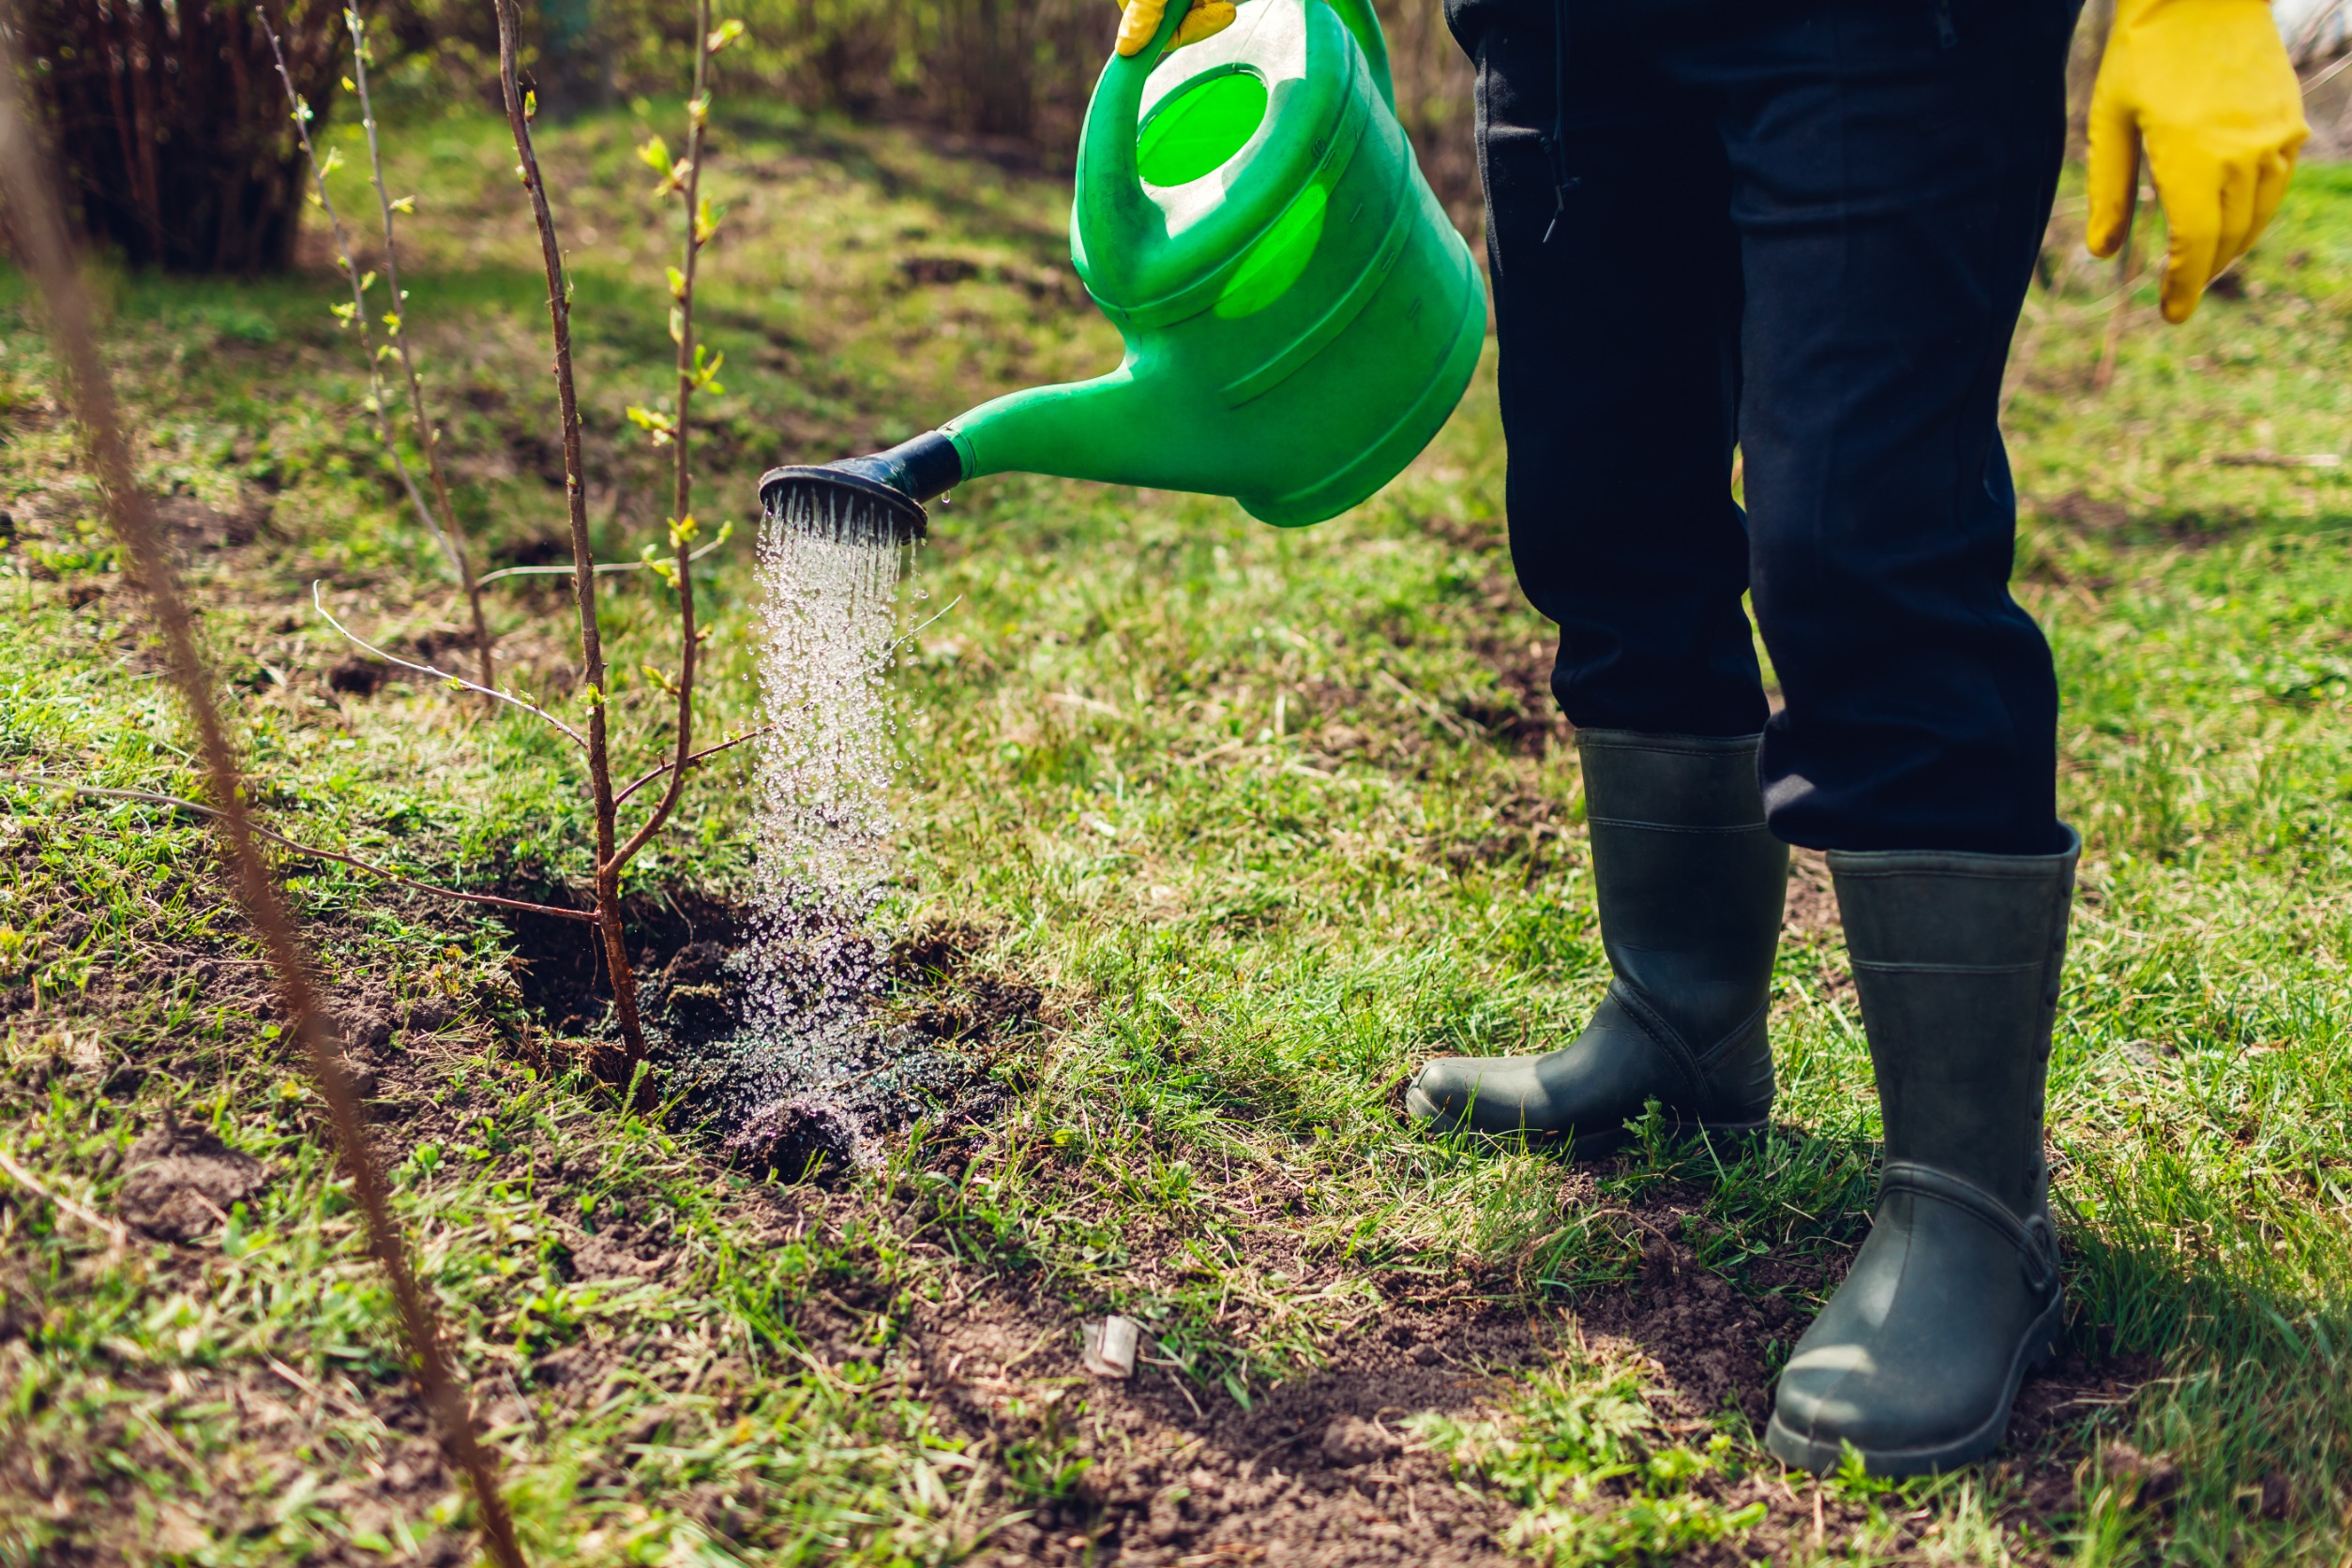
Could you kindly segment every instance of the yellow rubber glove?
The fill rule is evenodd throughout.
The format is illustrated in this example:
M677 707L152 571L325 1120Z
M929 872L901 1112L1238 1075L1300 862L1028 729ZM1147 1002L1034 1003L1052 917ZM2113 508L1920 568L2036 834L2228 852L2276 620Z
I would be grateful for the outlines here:
M2120 0L2094 88L2088 121L2088 248L2094 255L2110 256L2122 245L2131 219L2141 145L2171 230L2161 294L2164 316L2175 324L2188 319L2211 279L2254 245L2284 197L2299 147L2308 139L2299 83L2266 0Z
M1165 17L1168 0L1125 0L1117 38L1116 50L1121 56L1132 56L1145 48L1155 36ZM1196 43L1223 30L1235 20L1236 8L1231 0L1192 0L1170 49Z

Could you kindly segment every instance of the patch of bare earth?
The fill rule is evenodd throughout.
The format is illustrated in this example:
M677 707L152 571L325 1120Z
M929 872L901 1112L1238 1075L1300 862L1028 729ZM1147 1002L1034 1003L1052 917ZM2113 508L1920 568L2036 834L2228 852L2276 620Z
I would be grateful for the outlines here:
M1149 1343L1131 1380L1089 1378L1080 1371L1078 1319L1012 1295L950 1301L923 1309L901 1346L916 1393L966 1432L974 1459L1007 1475L1004 1505L1024 1501L1017 1478L1050 1449L1072 1476L1063 1496L1029 1496L1026 1512L990 1536L981 1561L1149 1565L1466 1563L1500 1560L1498 1535L1515 1515L1509 1506L1454 1479L1444 1459L1406 1435L1405 1421L1425 1410L1463 1414L1499 1403L1510 1391L1502 1374L1543 1353L1527 1316L1466 1302L1437 1307L1395 1305L1319 1370L1259 1395L1246 1410L1222 1394L1198 1395L1175 1368L1153 1364Z

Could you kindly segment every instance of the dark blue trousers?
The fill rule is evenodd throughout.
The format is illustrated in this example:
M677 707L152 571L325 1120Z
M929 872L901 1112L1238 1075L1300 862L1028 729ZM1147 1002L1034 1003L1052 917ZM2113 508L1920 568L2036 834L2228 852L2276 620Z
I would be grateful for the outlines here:
M2045 853L2061 846L2055 808L2056 686L2048 645L2009 592L2016 505L1996 415L2007 348L2044 229L2063 146L2063 69L2075 0L1447 0L1450 26L1477 66L1477 124L1499 331L1511 547L1525 593L1562 631L1553 689L1576 726L1726 736L1764 731L1761 775L1772 828L1811 848ZM1741 595L1748 593L1785 700L1770 717ZM1745 515L1730 497L1734 447L1743 458ZM1555 16L1565 12L1568 49L1556 54Z

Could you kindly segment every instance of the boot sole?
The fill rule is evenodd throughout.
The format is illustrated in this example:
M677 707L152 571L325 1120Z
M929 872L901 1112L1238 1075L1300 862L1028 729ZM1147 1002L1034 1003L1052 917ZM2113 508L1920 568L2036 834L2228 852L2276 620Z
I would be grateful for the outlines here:
M1571 1159L1595 1157L1615 1152L1632 1140L1634 1135L1621 1125L1574 1136L1535 1128L1515 1129L1507 1133L1491 1133L1462 1127L1457 1117L1450 1117L1414 1085L1408 1085L1405 1097L1408 1113L1421 1130L1441 1136L1467 1131L1473 1137L1496 1142L1523 1136L1530 1146L1563 1148ZM1665 1122L1670 1137L1685 1138L1700 1134L1757 1134L1770 1129L1769 1117L1733 1122L1668 1116Z
M1910 1449L1874 1449L1856 1445L1869 1475L1893 1478L1939 1472L1982 1459L1995 1450L2006 1436L2015 1397L2027 1375L2046 1365L2053 1357L2063 1309L2062 1294L2035 1321L2013 1361L2002 1397L1988 1420L1966 1436L1951 1443ZM1766 1448L1789 1467L1819 1474L1836 1470L1843 1459L1844 1441L1802 1438L1786 1427L1776 1408L1766 1433Z

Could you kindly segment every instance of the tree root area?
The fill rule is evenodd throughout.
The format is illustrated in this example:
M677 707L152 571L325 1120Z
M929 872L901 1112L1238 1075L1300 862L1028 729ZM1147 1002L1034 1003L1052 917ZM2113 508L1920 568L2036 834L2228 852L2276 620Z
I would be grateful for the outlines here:
M962 926L920 926L885 940L854 916L821 912L802 916L790 931L768 930L770 974L757 976L748 958L756 923L750 907L686 887L624 900L631 953L638 969L650 1052L639 1097L671 1105L674 1116L740 1168L791 1181L824 1180L881 1163L886 1142L921 1120L951 1136L993 1119L1007 1096L999 1063L1006 1043L1035 1031L1045 998L1041 988L982 962L987 934ZM593 1060L611 1053L610 988L598 951L581 924L526 912L505 917L516 949L516 978L527 1009L551 1035L575 1042L572 1054ZM760 1024L753 990L765 987L771 1009L829 1015L833 1026L778 1033ZM527 896L561 907L585 907L576 893L533 889ZM839 999L843 973L869 982L872 994Z

